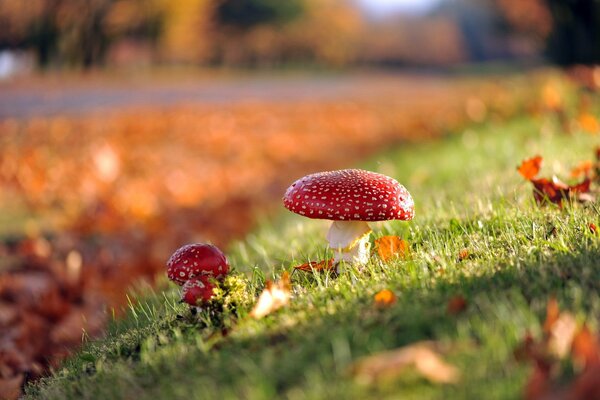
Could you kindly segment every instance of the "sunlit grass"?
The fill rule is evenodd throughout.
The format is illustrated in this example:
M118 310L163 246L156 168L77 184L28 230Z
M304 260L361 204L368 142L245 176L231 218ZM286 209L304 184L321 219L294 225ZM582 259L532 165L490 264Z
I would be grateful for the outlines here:
M390 234L401 236L411 244L410 257L384 263L375 256L363 270L350 269L339 276L293 272L293 299L289 306L260 321L247 318L249 303L238 308L239 319L226 319L227 335L204 314L194 317L178 301L176 288L143 293L131 304L127 318L114 323L106 338L89 344L52 377L29 389L29 398L183 398L187 399L242 398L260 399L365 398L520 398L529 369L514 360L513 350L528 330L539 335L547 298L555 295L564 309L572 310L580 321L587 320L595 329L600 308L600 238L588 229L588 223L600 224L599 204L539 208L534 204L530 185L515 172L521 159L540 153L547 161L541 175L556 173L567 179L569 168L581 160L591 159L598 138L579 132L567 136L547 117L524 116L507 122L489 121L442 141L416 145L400 145L372 158L360 167L392 175L407 186L416 201L416 218L412 221L374 224L374 237ZM282 211L281 215L265 222L243 241L232 244L227 252L233 268L247 278L246 294L256 296L265 281L304 262L327 258L325 235L328 224ZM372 388L354 383L348 366L360 356L430 338L448 345L448 361L459 368L463 377L457 385L433 385L411 374ZM392 289L399 298L393 307L382 310L374 307L373 295L383 288ZM466 312L453 316L446 311L447 301L454 295L464 296L468 304ZM460 250L467 249L469 257L459 260Z

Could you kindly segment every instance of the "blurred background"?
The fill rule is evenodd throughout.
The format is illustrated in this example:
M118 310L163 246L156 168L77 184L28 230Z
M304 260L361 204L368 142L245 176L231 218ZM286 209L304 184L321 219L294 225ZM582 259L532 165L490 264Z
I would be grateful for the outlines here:
M574 124L591 133L600 133L599 120L588 111L600 83L600 7L598 0L7 0L0 0L0 392L17 394L27 381L41 377L85 340L102 334L107 323L126 309L128 290L142 281L165 289L164 262L182 243L210 241L225 249L250 231L260 219L281 210L280 198L290 182L305 174L321 170L352 167L369 155L393 146L438 138L484 122L499 122L521 112L557 119L566 133ZM572 111L565 106L563 91L575 87L582 99ZM424 184L423 177L415 177L413 184Z
M0 5L0 76L7 76L24 70L65 68L130 67L179 64L202 66L226 66L255 68L301 66L347 67L352 66L424 66L443 67L462 63L505 60L538 62L542 59L562 65L597 62L600 57L599 35L600 15L598 2L594 0L235 0L92 0L84 2L69 0L1 0Z

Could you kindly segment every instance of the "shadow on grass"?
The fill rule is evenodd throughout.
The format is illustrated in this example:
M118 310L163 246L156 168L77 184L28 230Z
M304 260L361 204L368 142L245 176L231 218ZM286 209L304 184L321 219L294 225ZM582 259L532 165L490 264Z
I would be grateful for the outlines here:
M180 329L187 337L164 342L156 339L154 346L133 346L134 351L147 352L141 357L128 351L114 355L104 368L85 369L86 362L81 359L71 364L70 378L63 380L60 396L76 397L84 393L95 393L99 398L113 396L115 392L127 397L135 395L139 397L167 394L180 398L180 387L203 387L204 393L197 398L209 398L215 395L235 397L253 397L252 393L264 395L257 397L285 396L297 389L306 395L315 394L359 398L367 393L347 379L348 365L359 356L427 339L474 343L466 362L479 361L473 368L491 369L480 364L507 362L506 355L511 354L515 339L526 330L531 319L542 321L547 299L555 294L564 308L588 314L599 310L600 282L600 250L587 248L571 254L552 254L514 265L508 260L499 260L496 267L480 276L461 276L453 282L439 281L427 287L394 287L393 281L388 283L399 295L398 304L383 310L375 308L370 297L354 297L345 305L336 304L335 296L320 299L324 304L309 312L294 309L271 320L258 322L246 322L243 333L233 332L208 351L200 351L194 337L200 333L185 322L173 320L160 329ZM492 350L503 354L498 360L490 361L482 359L491 354L485 347L494 340L488 336L499 334L513 323L515 334ZM459 293L467 299L468 309L460 315L451 315L446 310L448 299ZM412 388L425 397L430 389L456 394L452 388L417 385ZM476 319L499 331L490 333L473 325ZM497 376L487 376L497 384ZM506 389L517 393L520 387ZM491 370L506 368L498 364ZM334 304L335 312L327 304Z

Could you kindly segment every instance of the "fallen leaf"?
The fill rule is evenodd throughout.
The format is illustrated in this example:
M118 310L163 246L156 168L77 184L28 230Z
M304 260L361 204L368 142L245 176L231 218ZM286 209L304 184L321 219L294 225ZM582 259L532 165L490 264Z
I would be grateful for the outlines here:
M571 169L570 174L572 178L577 178L581 176L588 177L594 165L591 160L586 160L581 162L573 168Z
M585 370L580 376L575 379L568 392L570 400L577 400L600 399L600 379L597 378L600 376L600 365L594 365Z
M268 281L266 283L266 287L260 295L254 307L249 315L255 319L259 319L267 315L288 304L291 297L291 287L289 275L286 271L282 275L280 280L276 282Z
M597 118L593 115L588 113L583 113L578 116L577 121L582 130L588 133L595 134L600 133L600 123Z
M462 261L470 257L470 253L468 249L466 248L464 248L460 250L458 256L458 261Z
M389 307L394 304L397 300L397 299L396 295L390 290L388 289L384 289L375 294L374 298L376 306L383 308Z
M294 269L306 272L319 271L317 272L326 271L334 271L335 269L333 263L333 259L327 259L329 260L318 261L313 261L299 265L299 266L294 267Z
M458 314L463 311L467 308L467 302L465 298L461 295L456 295L452 297L448 300L447 307L447 313L453 315L454 315Z
M543 327L543 332L547 335L551 334L552 329L554 325L559 318L560 312L559 306L556 298L553 297L548 300L546 307L546 316Z
M407 367L414 367L419 374L433 383L455 383L459 380L460 374L457 368L445 362L437 351L433 349L434 344L430 342L419 342L394 350L378 353L361 359L352 364L351 369L356 380L361 383L368 384L378 383L382 380L392 379L400 376Z
M597 338L589 329L585 324L577 333L574 337L572 343L572 355L575 360L586 368L588 368L592 365L600 365L600 346Z
M517 169L520 174L527 180L532 180L540 171L543 159L541 156L538 155L533 157L523 160L521 164Z
M536 202L541 205L547 202L562 206L563 201L573 200L586 201L589 199L593 199L593 196L589 195L591 181L589 178L585 178L582 182L570 186L560 180L555 176L550 180L543 178L530 180L534 187L534 191L533 192Z
M547 395L550 389L550 371L546 369L535 366L531 375L527 381L525 386L524 395L525 400L534 400L543 399L545 395Z
M0 398L8 400L16 399L20 397L21 393L21 386L23 382L24 378L24 374L20 374L10 378L0 378Z
M548 201L554 204L561 205L564 199L568 198L568 186L555 177L551 180L544 178L530 180L534 187L534 198L538 204L542 204Z
M570 313L564 312L558 318L551 327L547 345L550 352L559 358L564 358L568 355L571 348L577 328L577 323L574 316Z
M379 238L374 241L375 248L379 256L383 261L387 261L393 258L400 257L404 257L407 255L409 246L408 247L408 242L397 236L393 236L384 236Z

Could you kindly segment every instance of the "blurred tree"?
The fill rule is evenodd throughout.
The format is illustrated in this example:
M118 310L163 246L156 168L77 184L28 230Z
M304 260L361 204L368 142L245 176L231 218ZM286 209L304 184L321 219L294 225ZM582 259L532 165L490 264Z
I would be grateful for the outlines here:
M561 65L566 65L580 63L600 63L600 1L596 0L497 0L498 6L510 27L520 33L528 35L545 44L546 53L551 60Z
M600 1L596 0L546 0L553 19L553 28L548 40L547 52L551 59L562 65L581 63L586 64L600 63Z
M282 24L294 20L302 15L303 7L303 0L218 0L216 4L215 13L216 24L225 26L246 29L259 25L266 24Z
M102 62L109 44L109 39L103 28L103 22L113 0L88 0L84 1L62 0L33 0L29 1L11 0L0 0L0 20L6 28L0 36L0 44L4 47L29 47L35 51L39 65L45 67L51 62L65 63L87 67Z
M162 28L158 42L160 60L171 62L205 62L209 57L214 33L210 31L211 19L214 6L214 0L145 0L154 2L162 18Z

